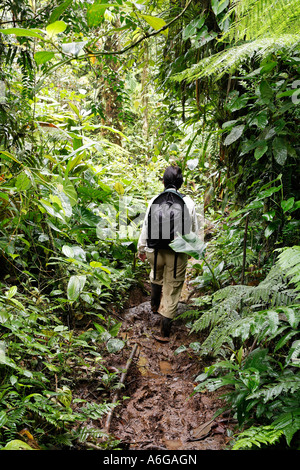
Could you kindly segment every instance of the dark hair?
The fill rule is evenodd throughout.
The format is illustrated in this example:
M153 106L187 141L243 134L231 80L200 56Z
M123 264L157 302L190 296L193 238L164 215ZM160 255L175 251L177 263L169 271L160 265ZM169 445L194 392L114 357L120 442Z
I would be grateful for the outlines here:
M165 187L167 188L169 186L175 186L177 190L178 189L180 188L183 182L183 177L180 166L171 166L167 167L164 173L163 179Z

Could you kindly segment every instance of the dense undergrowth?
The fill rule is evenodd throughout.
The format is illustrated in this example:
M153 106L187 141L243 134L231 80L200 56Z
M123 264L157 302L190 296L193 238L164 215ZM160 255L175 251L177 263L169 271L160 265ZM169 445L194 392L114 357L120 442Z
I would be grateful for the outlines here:
M224 406L239 423L229 449L299 449L300 407L299 351L300 241L299 142L299 52L298 3L263 0L188 2L183 10L181 5L155 2L104 4L81 1L35 2L4 1L0 8L0 159L0 449L84 449L94 444L105 449L118 449L121 444L97 425L113 406L110 394L120 386L120 372L109 370L109 355L126 351L126 341L118 335L120 327L118 312L126 303L131 287L140 285L148 270L137 260L136 247L141 221L149 198L162 189L161 175L167 164L178 163L186 174L183 190L195 200L201 228L199 238L189 240L189 283L193 290L191 310L180 316L204 341L182 345L175 354L189 354L189 349L212 362L209 368L199 371L194 392L224 389ZM80 381L87 376L100 384L89 398L80 396ZM180 238L173 249L183 250Z
M1 187L6 215L2 220L2 234L1 243L4 250L2 258L1 307L1 441L4 448L27 447L19 442L22 435L29 443L45 449L83 446L85 441L102 437L104 448L114 448L116 441L99 429L86 429L87 423L105 416L114 405L101 396L117 386L120 374L108 372L104 362L108 355L121 351L127 344L117 336L121 324L116 314L123 306L133 285L138 285L142 269L136 262L136 223L132 223L124 233L121 216L133 220L145 207L147 191L139 192L133 205L120 209L120 203L126 203L123 187L130 186L131 192L128 197L134 197L135 190L133 180L126 175L122 165L129 167L128 157L121 156L116 160L115 174L112 163L108 168L105 155L100 167L86 162L85 169L79 176L66 176L65 166L57 161L57 174L41 175L40 168L24 167L8 182L3 182ZM87 367L90 375L97 374L99 382L99 397L93 401L77 399L72 392ZM131 164L132 174L136 174L136 168Z

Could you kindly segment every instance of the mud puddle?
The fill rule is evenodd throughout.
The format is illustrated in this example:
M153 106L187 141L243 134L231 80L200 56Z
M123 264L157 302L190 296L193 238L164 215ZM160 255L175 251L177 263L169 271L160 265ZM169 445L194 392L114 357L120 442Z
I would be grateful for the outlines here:
M213 415L225 404L218 399L218 394L208 393L202 393L191 396L195 385L195 377L202 372L207 364L201 363L198 357L191 351L178 354L173 354L179 346L188 345L194 341L199 341L199 336L190 335L186 326L181 322L177 320L173 324L169 343L160 343L153 336L159 332L160 316L151 312L150 302L146 301L137 306L128 308L124 315L124 319L121 331L122 338L126 338L129 348L138 345L136 354L127 374L125 386L121 393L120 406L115 409L109 433L121 441L123 448L129 450L159 449L172 450L220 450L225 448L229 440L227 431L235 426L224 414L212 421ZM191 308L185 304L179 304L180 312ZM128 397L122 400L124 396Z

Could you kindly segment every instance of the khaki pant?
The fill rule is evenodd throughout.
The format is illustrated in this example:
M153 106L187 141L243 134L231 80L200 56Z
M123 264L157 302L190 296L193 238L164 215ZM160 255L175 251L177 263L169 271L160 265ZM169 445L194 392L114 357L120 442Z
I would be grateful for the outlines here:
M174 278L174 269L175 253L170 250L164 249L158 251L156 269L156 276L154 280L154 252L147 252L147 258L151 266L150 278L150 282L155 284L162 285L162 296L160 305L158 312L162 315L168 318L173 318L176 314L177 308L185 278L188 256L183 253L178 253L176 274L176 278Z

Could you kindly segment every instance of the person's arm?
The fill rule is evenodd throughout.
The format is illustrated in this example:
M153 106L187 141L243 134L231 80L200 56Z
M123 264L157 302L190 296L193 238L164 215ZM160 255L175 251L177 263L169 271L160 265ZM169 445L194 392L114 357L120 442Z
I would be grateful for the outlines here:
M196 233L197 235L198 231L198 220L196 212L195 204L193 204L192 213L191 215L192 219L192 232Z
M147 219L146 216L143 222L142 228L138 242L137 248L138 250L138 257L141 261L145 261L146 257L146 253L145 250L147 242L146 235L147 237Z
M148 217L149 209L152 201L151 200L146 211L142 227L137 246L138 252L138 257L144 262L146 258L146 254L145 249L147 245L147 235Z
M194 201L188 196L186 196L186 202L190 216L191 220L191 232L198 234L198 219L197 215Z

